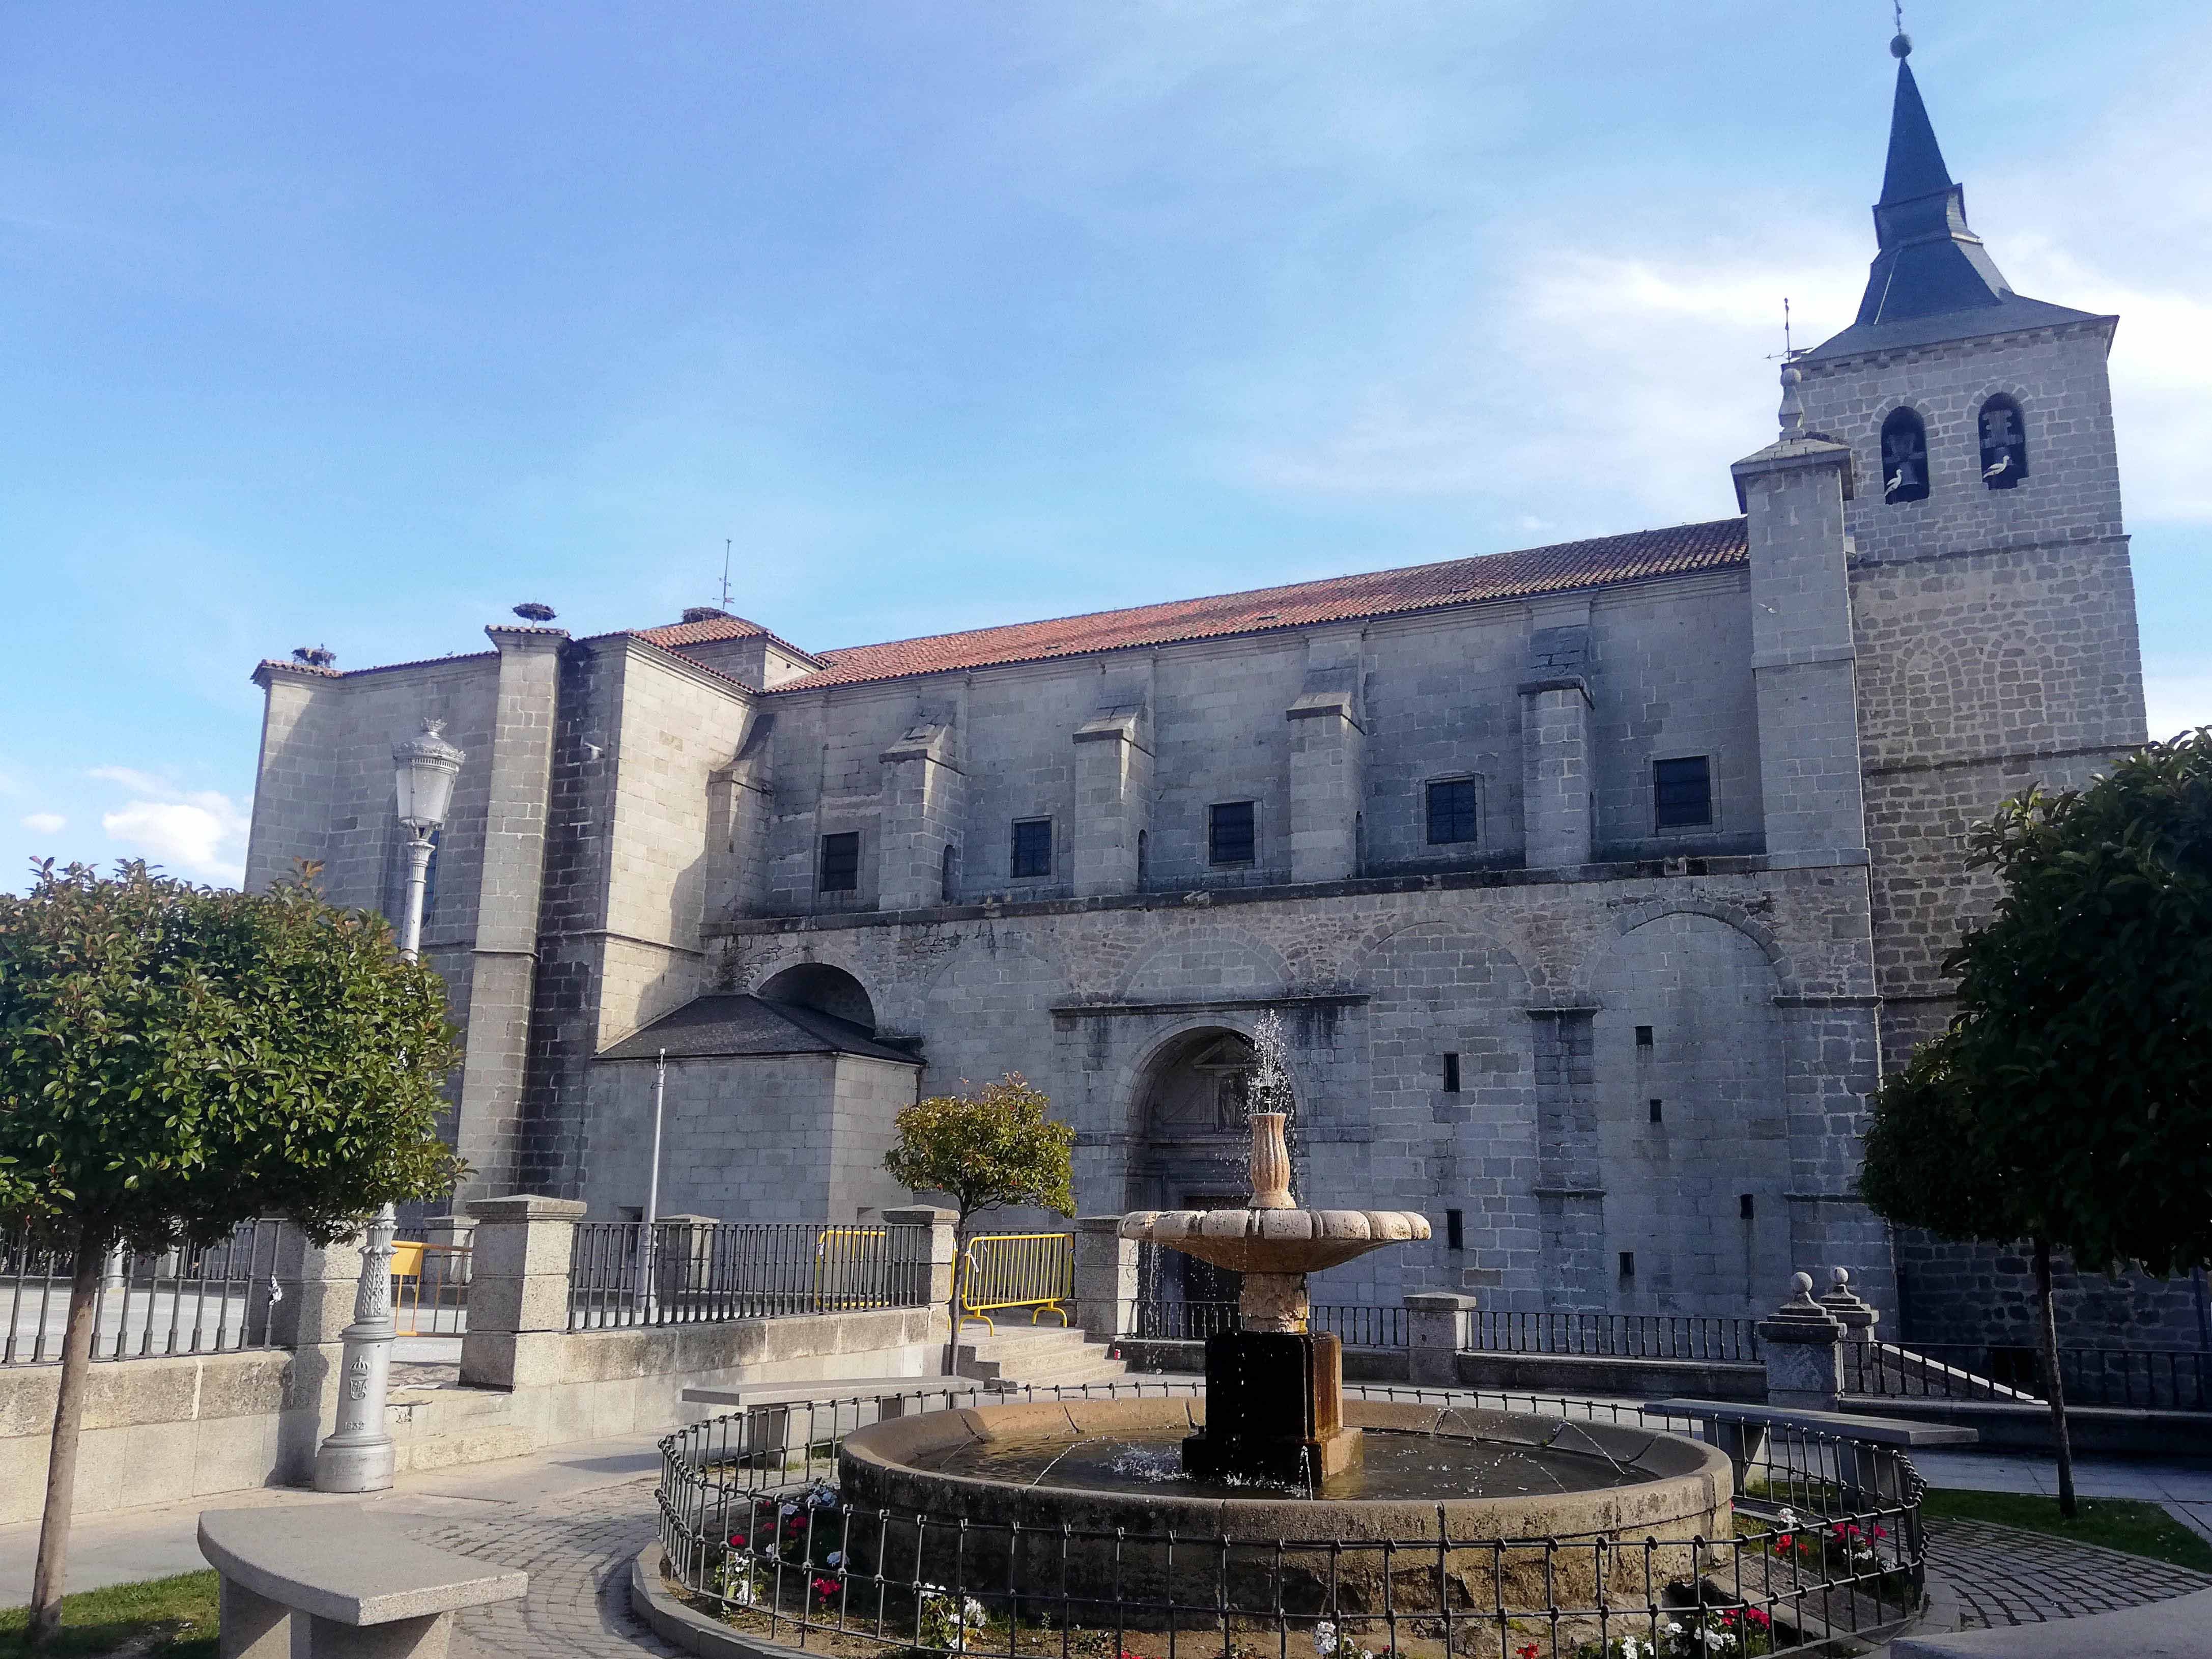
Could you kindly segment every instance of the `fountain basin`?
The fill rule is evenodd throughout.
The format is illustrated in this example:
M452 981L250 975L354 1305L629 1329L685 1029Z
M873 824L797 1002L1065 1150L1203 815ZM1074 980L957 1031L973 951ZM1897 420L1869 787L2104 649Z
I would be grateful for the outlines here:
M855 1559L870 1571L987 1592L1026 1583L1096 1605L1068 1615L1094 1627L1149 1611L1174 1624L1184 1608L1212 1619L1222 1595L1231 1618L1273 1619L1277 1608L1309 1615L1452 1607L1548 1607L1558 1598L1595 1599L1601 1580L1642 1605L1644 1579L1694 1577L1693 1538L1730 1535L1732 1485L1728 1458L1701 1443L1649 1431L1526 1414L1362 1401L1345 1401L1345 1424L1392 1443L1386 1458L1409 1495L1368 1498L1304 1497L1261 1486L1157 1482L1102 1471L1098 1451L1125 1441L1154 1459L1206 1420L1203 1397L988 1407L884 1421L847 1437L840 1454L840 1493L861 1513L851 1532ZM1530 1453L1555 1491L1452 1491L1452 1475L1422 1474L1423 1453L1410 1437L1427 1437L1440 1463L1485 1464ZM1081 1446L1093 1447L1079 1477L1055 1485L1051 1464ZM1372 1466L1347 1472L1345 1480L1376 1486L1382 1479ZM940 1466L964 1463L1001 1467L996 1477ZM876 1512L927 1520L877 1526Z

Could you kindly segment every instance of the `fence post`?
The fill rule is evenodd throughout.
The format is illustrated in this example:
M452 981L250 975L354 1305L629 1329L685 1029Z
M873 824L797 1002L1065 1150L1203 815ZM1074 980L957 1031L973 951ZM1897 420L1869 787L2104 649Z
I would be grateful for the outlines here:
M1831 1289L1820 1298L1820 1305L1844 1326L1844 1340L1854 1342L1869 1342L1874 1340L1873 1328L1880 1318L1878 1311L1850 1289L1849 1271L1839 1266L1830 1268Z
M929 1206L885 1208L882 1212L885 1225L893 1231L887 1237L900 1285L920 1291L920 1304L934 1311L945 1309L951 1295L957 1263L956 1211Z
M328 1246L313 1243L294 1223L282 1223L272 1273L276 1288L267 1311L270 1345L300 1351L328 1348L327 1362L334 1367L343 1328L352 1322L365 1239L360 1233Z
M1450 1388L1460 1386L1455 1356L1472 1343L1473 1315L1480 1304L1476 1297L1452 1292L1405 1293L1402 1299L1407 1314L1409 1379L1417 1387Z
M570 1263L575 1224L586 1212L581 1201L525 1194L475 1200L466 1206L477 1223L473 1239L469 1320L463 1343L459 1379L463 1384L509 1389L552 1380L557 1373L557 1352L568 1332Z
M1081 1217L1075 1221L1073 1236L1074 1322L1091 1339L1109 1342L1133 1332L1136 1299L1139 1292L1139 1242L1120 1237L1120 1215Z
M468 1255L447 1253L469 1251L476 1223L466 1217L449 1215L430 1218L424 1227L425 1243L439 1249L434 1259L440 1265L441 1282L448 1285L466 1285L471 1263Z
M680 1213L660 1216L656 1222L653 1246L655 1293L663 1305L682 1306L686 1297L712 1290L711 1256L714 1228L720 1224L718 1217Z
M1792 1277L1793 1295L1774 1315L1755 1327L1762 1343L1766 1375L1766 1403L1790 1409L1829 1412L1838 1411L1843 1381L1842 1349L1845 1328L1841 1321L1812 1297L1812 1278L1802 1272Z

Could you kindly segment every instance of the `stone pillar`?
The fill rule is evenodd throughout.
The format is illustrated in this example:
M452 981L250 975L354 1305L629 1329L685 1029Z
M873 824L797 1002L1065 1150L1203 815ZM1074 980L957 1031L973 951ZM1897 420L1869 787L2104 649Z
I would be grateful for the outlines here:
M274 1274L278 1292L268 1312L271 1346L305 1352L329 1347L332 1364L344 1328L352 1320L361 1273L363 1240L359 1234L330 1245L316 1244L293 1224L286 1222L279 1235Z
M1067 831L1073 890L1078 896L1133 894L1140 890L1139 837L1148 832L1153 765L1143 704L1107 707L1073 732L1076 811Z
M952 1292L957 1261L957 1212L928 1205L885 1208L882 1212L885 1225L894 1231L889 1236L894 1261L902 1284L916 1286L921 1305L935 1310L945 1309Z
M880 756L884 769L878 860L878 908L885 911L933 908L943 902L945 852L960 848L965 803L964 776L952 763L954 730L948 725L927 722L915 725Z
M568 1333L569 1269L575 1224L586 1211L582 1202L532 1195L473 1200L467 1208L476 1222L468 1327L465 1334L459 1377L463 1384L510 1389L554 1380L559 1376L558 1351Z
M1858 1296L1851 1287L1850 1272L1839 1266L1830 1268L1831 1289L1819 1299L1821 1305L1844 1327L1844 1341L1866 1342L1874 1340L1873 1328L1880 1318L1879 1311Z
M1762 1346L1767 1376L1766 1402L1771 1406L1792 1409L1826 1412L1838 1411L1843 1381L1841 1346L1844 1339L1844 1325L1811 1296L1813 1283L1810 1275L1800 1273L1792 1276L1793 1296L1771 1317L1754 1327Z
M1298 884L1350 879L1359 873L1359 817L1364 794L1366 734L1359 715L1357 664L1309 671L1300 695L1285 713L1290 726L1290 825L1291 879Z
M1800 371L1785 366L1781 436L1777 442L1733 465L1739 501L1747 514L1753 656L1766 854L1778 867L1867 862L1861 758L1857 726L1854 643L1844 503L1851 489L1850 455L1846 446L1803 431L1796 398Z
M1119 1215L1079 1217L1074 1224L1074 1322L1091 1338L1108 1341L1133 1333L1139 1287L1139 1242L1121 1237Z
M662 1304L680 1304L688 1297L699 1297L712 1289L712 1245L719 1218L704 1215L672 1214L657 1218L653 1247L655 1294Z
M1589 863L1591 858L1594 771L1589 720L1593 703L1588 680L1590 629L1586 621L1536 629L1530 636L1526 677L1518 687L1522 699L1523 827L1526 865L1531 868L1569 868Z
M1456 1359L1459 1353L1473 1343L1472 1317L1479 1304L1475 1297L1446 1292L1408 1293L1402 1297L1407 1317L1409 1379L1416 1387L1448 1389L1460 1386Z
M568 638L565 630L516 626L486 629L500 655L484 842L468 999L462 1091L456 1116L456 1149L474 1171L459 1196L481 1196L518 1178L515 1139L526 1079L562 648Z

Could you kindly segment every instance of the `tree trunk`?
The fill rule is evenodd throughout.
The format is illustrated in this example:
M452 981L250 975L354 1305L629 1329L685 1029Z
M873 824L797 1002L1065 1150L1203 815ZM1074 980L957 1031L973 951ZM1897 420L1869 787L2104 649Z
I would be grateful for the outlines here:
M106 1240L88 1225L80 1228L76 1246L29 1618L33 1647L46 1646L59 1627L84 1404L89 1380L96 1301L104 1265Z
M2060 1513L2069 1521L2076 1516L2076 1506L2072 1462L2060 1370L2051 1271L2051 1246L2047 1240L2039 1239L2033 1243L2039 1321L2039 1368L2051 1414L2057 1463Z
M948 1339L944 1358L944 1371L948 1379L957 1376L957 1359L961 1324L960 1308L963 1272L967 1215L963 1212L956 1224L955 1253L951 1273L951 1286L948 1302Z

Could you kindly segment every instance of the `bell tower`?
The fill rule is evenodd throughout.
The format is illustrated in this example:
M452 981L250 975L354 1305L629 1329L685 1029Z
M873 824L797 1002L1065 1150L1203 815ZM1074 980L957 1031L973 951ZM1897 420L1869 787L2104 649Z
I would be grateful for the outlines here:
M1966 832L2029 785L2080 786L2146 735L2135 604L2121 504L2106 359L2118 320L2016 294L1967 222L1964 187L1951 178L1909 62L1911 40L1900 33L1891 45L1899 68L1884 185L1874 213L1878 249L1856 320L1797 359L1806 428L1847 447L1858 487L1844 504L1865 813L1872 879L1873 939L1886 1070L1949 1018L1951 986L1940 968L1965 922L1987 913L1995 884L1966 867Z

